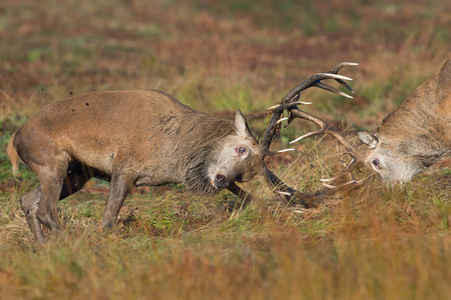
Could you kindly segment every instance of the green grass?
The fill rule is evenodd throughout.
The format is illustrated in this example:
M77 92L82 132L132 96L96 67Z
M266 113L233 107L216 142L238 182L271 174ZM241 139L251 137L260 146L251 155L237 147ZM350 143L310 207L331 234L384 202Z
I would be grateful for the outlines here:
M400 2L386 1L261 1L257 4L251 1L109 1L83 2L70 0L58 5L53 1L7 0L0 3L0 181L0 299L7 299L87 299L143 299L445 299L451 293L451 238L450 169L446 168L431 175L426 174L403 186L385 188L376 179L360 190L331 197L320 208L282 207L261 177L243 185L258 201L244 209L227 210L228 205L237 198L226 191L211 197L192 196L181 185L141 188L128 197L121 211L117 225L110 234L99 232L98 225L102 219L108 184L100 181L90 181L84 190L57 204L66 230L60 237L51 236L44 246L36 246L20 206L19 196L38 185L37 177L21 164L19 177L13 179L5 150L10 136L29 116L47 103L92 90L117 89L161 89L196 109L231 119L237 108L254 117L276 103L294 86L312 74L329 69L341 61L359 61L360 67L347 68L339 73L353 78L354 99L350 100L315 90L303 92L303 100L314 102L303 109L324 119L352 137L354 128L375 129L385 116L449 57L449 4L445 1ZM321 188L319 179L332 176L341 170L340 154L343 150L329 138L305 140L296 145L298 152L268 159L267 163L285 182L303 192L312 193ZM272 147L281 150L295 137L316 127L298 120L283 131ZM256 136L264 130L268 118L259 117L249 122ZM355 173L357 178L367 177L368 171L363 168Z

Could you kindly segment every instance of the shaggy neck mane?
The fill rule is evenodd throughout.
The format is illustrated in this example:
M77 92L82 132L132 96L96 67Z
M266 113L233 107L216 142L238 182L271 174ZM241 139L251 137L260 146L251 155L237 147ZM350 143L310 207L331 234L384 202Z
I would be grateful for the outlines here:
M216 131L214 136L205 137L206 143L196 148L188 158L186 162L187 164L186 172L184 180L184 184L187 188L190 191L197 194L211 195L220 191L212 185L208 172L209 167L216 162L217 156L223 145L224 138L235 133L233 127L227 122L227 127L225 124L221 124L222 126L220 132Z

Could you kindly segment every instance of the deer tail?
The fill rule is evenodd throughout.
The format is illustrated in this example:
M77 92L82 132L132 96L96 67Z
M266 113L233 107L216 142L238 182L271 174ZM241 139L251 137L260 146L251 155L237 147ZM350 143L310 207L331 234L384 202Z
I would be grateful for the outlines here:
M15 134L13 134L10 139L9 144L7 148L7 154L12 165L12 173L14 177L17 177L18 173L18 170L19 156L16 149L13 144L15 136Z

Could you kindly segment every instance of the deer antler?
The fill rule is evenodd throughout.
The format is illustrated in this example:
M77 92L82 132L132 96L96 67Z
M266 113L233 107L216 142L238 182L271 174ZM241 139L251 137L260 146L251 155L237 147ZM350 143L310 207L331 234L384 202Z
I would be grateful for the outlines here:
M280 104L269 108L272 113L266 132L260 144L262 157L270 156L295 149L290 148L273 152L269 150L270 145L274 139L281 126L281 122L287 120L288 124L284 127L286 127L296 118L304 119L312 122L320 126L319 130L305 134L289 143L291 144L312 136L323 134L332 134L347 150L346 154L352 155L353 159L337 177L322 180L323 184L329 189L336 189L352 187L357 185L361 185L365 180L358 181L352 180L340 185L333 185L325 182L333 182L340 178L350 173L359 164L363 161L363 156L347 141L345 137L321 119L299 109L298 105L312 104L308 102L299 101L301 92L311 87L317 87L349 98L353 97L333 87L322 82L322 80L333 79L353 93L352 88L343 80L352 80L351 78L336 74L339 70L346 66L354 66L358 63L343 62L326 72L314 74L306 80L293 88L282 100ZM300 199L300 202L308 207L317 206L314 196L303 194L287 186L275 175L267 168L263 161L263 172L267 181L274 189L278 193L284 197L287 202L293 201L293 199ZM288 111L290 117L286 118L281 118L284 111ZM323 190L318 193L322 195L330 193L330 190Z
M350 144L348 140L341 134L321 119L315 116L301 110L297 108L290 108L290 115L292 119L297 118L305 119L314 123L321 127L316 131L307 133L289 143L292 144L306 138L322 134L330 134L339 141L346 150L345 154L350 155L352 158L349 164L345 165L345 169L337 176L329 179L320 179L323 183L323 185L331 189L343 189L343 188L359 186L366 182L366 179L358 181L352 180L336 186L326 183L329 182L333 182L341 178L345 175L350 174L355 167L364 162L364 158L362 154Z

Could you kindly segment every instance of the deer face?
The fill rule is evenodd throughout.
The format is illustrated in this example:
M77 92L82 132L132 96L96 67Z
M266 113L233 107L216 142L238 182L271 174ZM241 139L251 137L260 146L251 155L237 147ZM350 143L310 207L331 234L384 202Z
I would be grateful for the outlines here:
M416 175L426 169L421 160L415 156L410 156L400 151L399 146L401 144L399 140L391 140L361 131L357 133L359 138L368 148L365 160L368 165L386 181L392 183L397 183L408 182Z
M226 188L233 182L245 182L250 180L256 175L256 171L259 161L261 161L258 144L250 131L243 115L238 110L235 117L234 127L237 134L226 137L218 150L214 160L211 164L208 170L211 184L218 189Z

